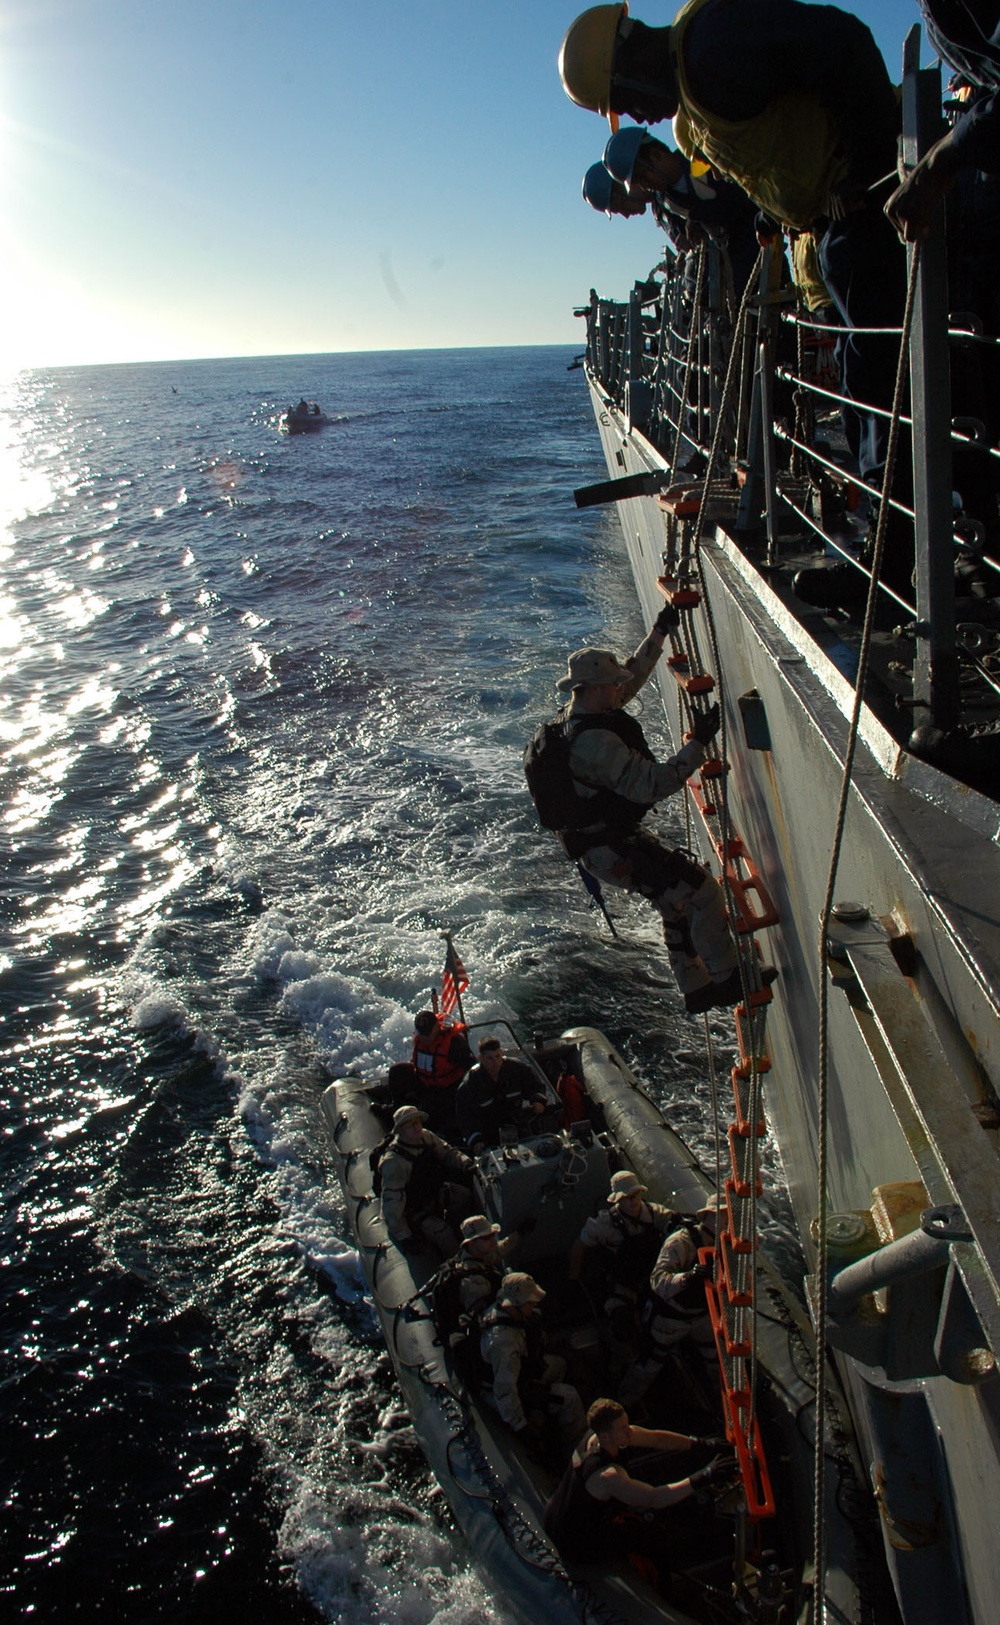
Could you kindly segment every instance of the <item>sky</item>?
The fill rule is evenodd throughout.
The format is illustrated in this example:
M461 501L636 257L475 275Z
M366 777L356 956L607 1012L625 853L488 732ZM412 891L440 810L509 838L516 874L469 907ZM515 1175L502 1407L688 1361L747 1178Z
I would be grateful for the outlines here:
M581 202L582 173L603 151L607 124L567 101L555 64L562 35L583 4L571 0L0 0L0 360L7 368L201 357L582 342L583 327L571 314L593 287L618 298L659 259L659 234L648 220L608 220ZM894 80L899 78L902 38L919 16L915 0L860 0L854 8L873 30ZM651 24L668 23L676 8L666 0L633 0L631 12Z

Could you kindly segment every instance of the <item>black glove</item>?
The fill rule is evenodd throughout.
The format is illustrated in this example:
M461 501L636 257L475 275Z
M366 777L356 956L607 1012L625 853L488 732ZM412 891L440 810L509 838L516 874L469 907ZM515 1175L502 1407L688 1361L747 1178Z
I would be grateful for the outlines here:
M720 708L718 702L713 702L706 711L695 716L691 730L693 738L704 746L708 746L714 738L719 729L720 723Z
M671 631L676 629L680 623L680 613L671 603L665 603L654 623L654 629L665 637Z
M516 1233L521 1237L529 1235L536 1228L537 1222L537 1217L532 1215L528 1215L516 1225Z
M714 1262L711 1261L706 1263L697 1263L690 1272L691 1278L714 1280Z
M693 1448L699 1448L710 1449L718 1452L729 1448L727 1438L720 1436L704 1436L700 1437L692 1437L689 1444Z
M735 1457L718 1455L704 1467L690 1475L690 1484L694 1487L720 1479L731 1476L736 1468Z

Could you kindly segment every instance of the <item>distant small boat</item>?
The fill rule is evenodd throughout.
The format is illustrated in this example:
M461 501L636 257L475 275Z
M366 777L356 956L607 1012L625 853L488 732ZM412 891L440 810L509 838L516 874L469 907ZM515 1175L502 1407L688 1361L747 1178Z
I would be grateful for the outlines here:
M290 434L315 431L329 421L316 401L306 401L304 398L281 415L279 426L282 431Z

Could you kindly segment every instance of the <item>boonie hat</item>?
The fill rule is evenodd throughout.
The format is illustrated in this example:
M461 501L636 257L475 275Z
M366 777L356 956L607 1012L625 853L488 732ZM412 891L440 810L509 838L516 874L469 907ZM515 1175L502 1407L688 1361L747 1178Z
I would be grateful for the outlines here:
M704 1203L698 1210L699 1213L708 1213L717 1214L721 1204L719 1195L713 1191L708 1197Z
M637 1192L644 1192L648 1189L631 1170L621 1170L613 1175L611 1181L611 1190L607 1200L609 1204L616 1204L623 1199Z
M504 1277L498 1293L498 1303L516 1307L542 1301L547 1294L528 1273L521 1272L511 1272Z
M500 1232L500 1224L492 1223L485 1215L473 1215L462 1221L460 1228L463 1247L467 1242L496 1235Z
M428 1119L428 1114L411 1104L400 1106L393 1114L393 1125L396 1130L412 1121L417 1120L425 1123Z
M576 651L569 656L567 674L556 682L557 689L564 692L582 686L633 682L633 674L620 663L616 655L611 651L588 647Z

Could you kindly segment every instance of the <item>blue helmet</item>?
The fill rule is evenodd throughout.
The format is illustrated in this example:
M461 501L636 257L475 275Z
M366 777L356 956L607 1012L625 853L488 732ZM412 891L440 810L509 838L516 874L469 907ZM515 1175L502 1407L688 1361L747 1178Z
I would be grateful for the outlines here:
M603 165L614 179L627 186L631 180L637 156L642 145L649 137L649 132L644 126L632 125L621 129L608 140L603 157Z
M599 162L592 165L585 174L582 189L583 198L596 210L612 217L611 201L614 182L604 164Z

